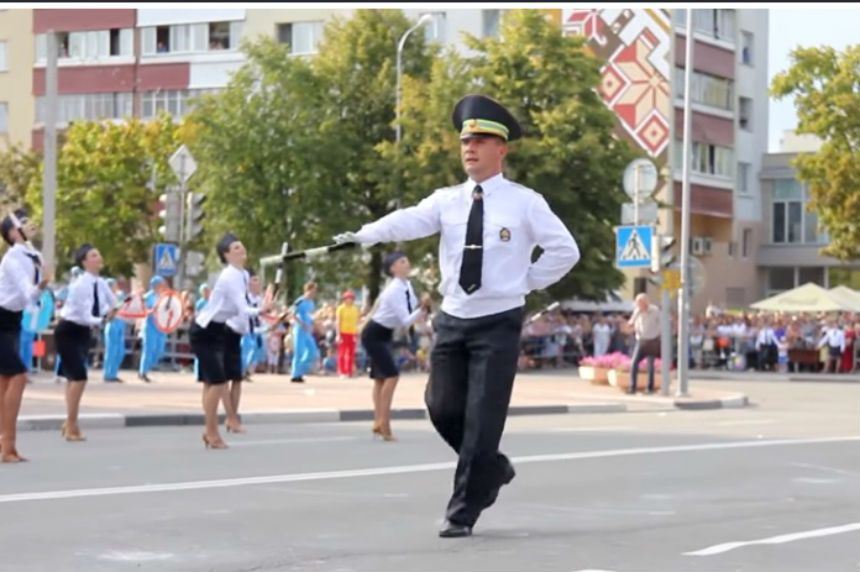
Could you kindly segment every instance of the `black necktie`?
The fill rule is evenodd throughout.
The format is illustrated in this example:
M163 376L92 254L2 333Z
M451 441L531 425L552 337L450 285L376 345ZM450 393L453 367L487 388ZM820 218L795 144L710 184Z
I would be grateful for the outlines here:
M479 184L474 189L472 197L473 201L468 220L463 257L460 272L459 283L461 287L467 294L471 294L479 289L481 285L483 242L483 190Z
M98 293L98 284L97 280L94 284L93 292L94 296L94 300L92 310L92 317L100 317L100 309Z
M34 267L34 284L38 285L40 281L40 269L41 261L39 255L26 253L24 254L31 259L33 263Z
M413 310L410 295L408 287L405 293L408 312L410 314L411 314Z

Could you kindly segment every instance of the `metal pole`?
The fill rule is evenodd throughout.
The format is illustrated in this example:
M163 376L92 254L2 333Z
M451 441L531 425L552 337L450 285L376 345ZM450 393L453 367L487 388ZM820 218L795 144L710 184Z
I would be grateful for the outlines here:
M400 144L402 136L402 128L400 120L401 114L401 94L402 72L402 53L408 38L413 32L431 20L432 16L425 14L410 28L402 35L398 43L396 54L396 78L395 97L396 101L395 106L395 139L397 156L399 161L400 149ZM398 195L396 201L396 209L401 208L401 196L398 188ZM399 177L400 170L398 167L397 172Z
M57 168L57 135L56 130L58 102L58 84L57 73L58 55L57 38L53 30L49 30L46 35L47 43L47 63L45 75L45 84L46 88L45 97L44 134L43 146L44 152L43 211L42 231L43 237L42 253L45 267L51 271L55 269L56 255L56 208Z
M690 213L690 159L691 143L690 139L691 123L691 84L693 61L693 48L694 42L692 18L692 9L687 9L685 57L684 116L682 160L681 235L681 257L680 261L681 285L678 296L678 384L677 396L684 396L688 395L689 313L690 275L689 269Z
M670 307L671 301L669 291L665 283L661 280L661 377L662 381L661 386L661 394L668 397L670 393L671 377L672 347L671 341L671 318Z
M639 205L641 188L640 169L641 165L636 165L635 169L634 178L634 198L633 202L634 206L634 225L637 226L640 224L639 211Z

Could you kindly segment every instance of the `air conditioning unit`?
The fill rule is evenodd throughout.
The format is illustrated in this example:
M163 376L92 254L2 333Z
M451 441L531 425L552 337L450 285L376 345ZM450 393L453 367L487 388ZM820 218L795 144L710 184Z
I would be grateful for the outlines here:
M699 256L712 254L712 237L699 236L697 237L693 237L691 243L691 254Z
M704 244L703 246L703 241L702 237L693 237L691 243L691 253L694 255L699 255L703 254Z

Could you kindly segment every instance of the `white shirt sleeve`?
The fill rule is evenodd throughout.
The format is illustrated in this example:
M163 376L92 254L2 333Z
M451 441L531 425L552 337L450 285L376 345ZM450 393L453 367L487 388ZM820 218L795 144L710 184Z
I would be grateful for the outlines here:
M40 292L38 286L33 284L33 279L32 274L25 269L16 257L7 255L3 259L1 263L3 267L2 272L11 279L11 281L21 297L26 299L28 305L34 302L39 298Z
M96 282L86 277L82 276L70 284L68 298L65 304L68 308L64 316L69 320L82 325L97 326L102 322L101 317L92 316L93 298L93 286ZM100 298L100 312L104 308L102 300Z
M544 289L558 281L568 273L580 259L580 251L574 238L561 220L550 209L546 201L543 197L538 196L532 203L527 216L534 238L543 251L539 259L530 266L528 274L528 286L530 290Z
M248 317L255 317L259 315L260 309L249 305L246 298L246 286L241 272L236 272L227 277L228 281L226 290L226 294L230 299L235 308L239 310L240 315Z
M374 222L366 224L356 234L361 243L368 244L374 244L383 242L404 241L419 239L438 233L441 229L441 218L438 203L438 191L422 200L418 205L398 210L387 215Z

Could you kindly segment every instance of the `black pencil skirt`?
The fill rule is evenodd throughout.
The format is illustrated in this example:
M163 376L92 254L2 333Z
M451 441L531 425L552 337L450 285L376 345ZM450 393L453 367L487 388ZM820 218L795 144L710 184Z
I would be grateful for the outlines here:
M23 312L13 312L0 307L0 376L9 377L16 376L27 372L27 368L21 359L20 354L20 343L22 316Z
M71 321L61 320L55 331L55 341L57 352L61 359L59 375L66 378L69 382L80 382L87 381L87 369L91 340L91 328Z
M385 379L399 376L399 370L392 354L392 348L393 330L370 320L363 328L361 334L361 342L371 362L370 377L374 379Z
M243 377L242 365L241 346L242 335L235 332L229 326L225 328L223 356L224 354L224 367L226 379L230 381L242 381Z
M229 381L225 370L224 353L225 338L227 327L225 323L211 322L203 329L195 321L192 325L190 332L190 340L193 353L198 360L198 376L197 381L209 384L222 384Z

